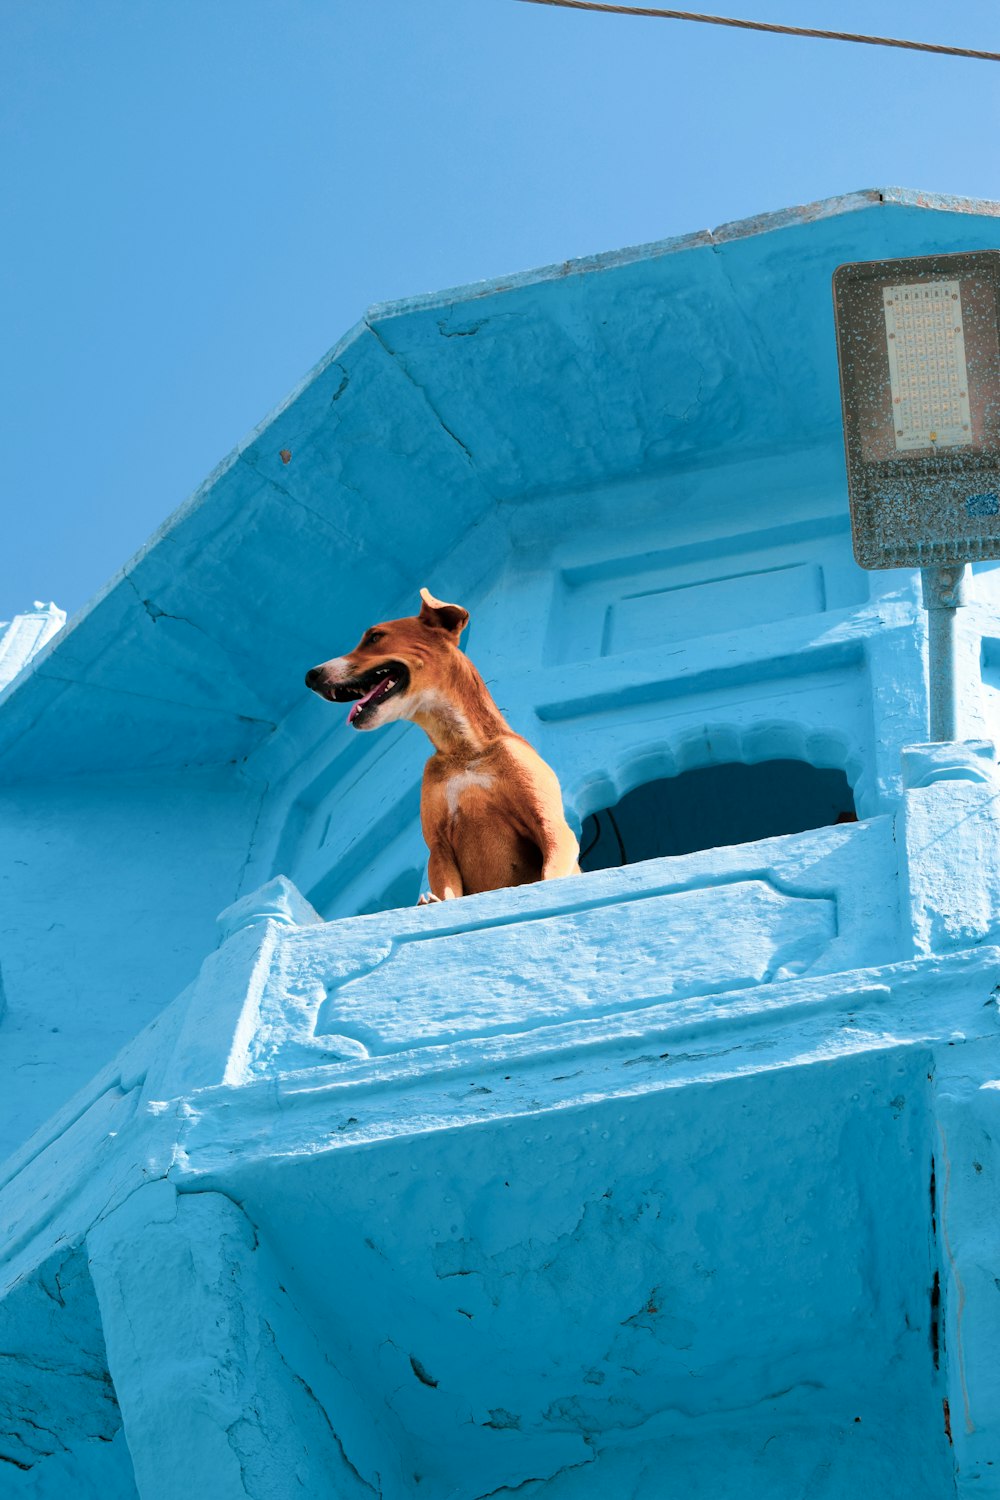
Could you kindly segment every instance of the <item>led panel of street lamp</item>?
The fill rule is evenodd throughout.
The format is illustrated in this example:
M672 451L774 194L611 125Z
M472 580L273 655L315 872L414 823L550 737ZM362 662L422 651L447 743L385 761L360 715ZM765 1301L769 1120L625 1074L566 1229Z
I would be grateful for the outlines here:
M913 567L1000 557L1000 250L845 264L834 273L834 299L854 549L857 560L865 568Z

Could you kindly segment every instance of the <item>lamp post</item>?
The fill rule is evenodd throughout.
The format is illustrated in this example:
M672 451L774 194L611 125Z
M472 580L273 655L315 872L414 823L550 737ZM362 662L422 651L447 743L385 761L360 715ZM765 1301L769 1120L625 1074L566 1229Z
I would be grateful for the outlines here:
M1000 250L985 251L847 264L834 272L834 302L853 540L856 559L863 568L921 567L924 606L929 614L930 740L945 741L958 737L954 660L954 626L969 562L1000 556Z

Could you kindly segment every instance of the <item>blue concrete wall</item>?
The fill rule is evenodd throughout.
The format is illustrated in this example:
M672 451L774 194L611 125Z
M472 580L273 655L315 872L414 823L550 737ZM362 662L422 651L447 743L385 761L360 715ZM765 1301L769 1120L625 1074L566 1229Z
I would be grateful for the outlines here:
M968 746L944 768L901 753L926 737L925 623L913 574L862 575L851 559L828 282L839 261L999 243L992 209L872 193L678 241L374 310L0 699L0 946L9 1086L0 1095L1 1221L0 1495L56 1497L306 1494L476 1500L491 1494L840 1500L857 1492L1000 1494L1000 1410L991 1381L994 1147L1000 854L993 750ZM426 744L413 726L360 735L300 684L307 666L351 647L369 623L415 610L420 584L471 609L468 649L508 718L556 768L575 824L646 782L702 766L795 759L845 773L862 822L413 910L425 858L416 811ZM958 652L963 738L986 741L1000 732L1000 570L977 574Z
M0 1332L12 1375L0 1395L0 1447L14 1462L0 1493L173 1499L195 1483L218 1495L285 1496L290 1481L319 1496L482 1497L506 1490L548 1496L844 1497L861 1486L937 1496L986 1493L1000 1428L992 1378L997 1113L997 907L984 943L954 928L919 959L892 960L915 930L911 913L897 914L896 848L934 849L962 791L965 826L987 818L995 848L949 889L949 919L968 921L986 868L997 883L995 785L939 782L908 797L894 837L890 818L482 897L447 906L318 925L294 893L265 891L234 908L195 984L14 1161L0 1193L4 1280Z
M462 557L448 559L429 582L472 610L468 649L512 722L559 771L570 816L576 823L641 782L704 764L794 756L847 771L863 816L885 809L898 789L898 746L876 746L871 705L878 669L867 648L872 625L868 581L853 562L843 496L832 461L826 486L816 479L822 456L813 452L794 461L702 472L671 484L645 481L584 497L561 495L496 519L504 534L494 545L509 558L478 602L461 590ZM424 855L415 813L425 745L419 731L403 729L352 739L341 709L309 705L315 731L327 730L315 754L297 766L288 787L294 799L278 838L275 866L288 872L326 915L344 915L393 900L393 883L405 869L415 889ZM918 617L911 578L894 575L873 585L906 625L906 652L885 692L910 699L898 729L902 741L922 738L921 661L913 630ZM758 591L757 619L747 619L745 590ZM354 643L331 640L330 654Z
M206 771L185 776L76 778L0 791L3 858L0 864L0 967L7 1010L0 1023L3 1046L3 1086L0 1090L0 1156L5 1158L157 1014L190 981L214 939L214 913L237 896L263 790L235 778Z

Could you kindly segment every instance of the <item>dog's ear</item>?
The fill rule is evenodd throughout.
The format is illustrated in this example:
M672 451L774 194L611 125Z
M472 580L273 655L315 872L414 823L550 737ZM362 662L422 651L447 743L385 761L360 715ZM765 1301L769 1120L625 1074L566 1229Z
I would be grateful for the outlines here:
M457 640L469 619L468 611L459 605L443 602L434 597L426 588L421 588L420 593L422 602L418 618L426 625L447 631Z

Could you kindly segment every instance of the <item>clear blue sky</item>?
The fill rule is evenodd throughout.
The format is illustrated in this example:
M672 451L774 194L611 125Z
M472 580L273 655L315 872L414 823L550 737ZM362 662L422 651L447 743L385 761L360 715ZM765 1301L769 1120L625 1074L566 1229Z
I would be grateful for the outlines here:
M0 0L0 247L3 495L0 534L0 618L41 597L78 610L241 437L274 406L370 303L661 237L865 186L897 185L1000 199L1000 65L734 32L708 26L571 13L503 0ZM770 20L931 39L1000 51L1000 4L993 0L712 0L709 10Z

